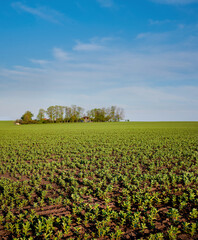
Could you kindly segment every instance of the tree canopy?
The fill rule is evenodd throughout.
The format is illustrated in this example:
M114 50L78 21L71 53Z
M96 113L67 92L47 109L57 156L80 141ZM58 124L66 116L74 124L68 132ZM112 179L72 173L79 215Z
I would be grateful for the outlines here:
M108 108L96 108L89 110L86 113L83 108L79 106L73 105L71 107L65 106L60 106L57 105L53 106L49 106L46 110L41 108L38 113L37 118L38 119L32 120L33 115L30 111L26 111L21 118L20 123L46 123L51 122L55 123L62 122L83 122L85 118L88 119L93 122L103 122L112 121L114 122L122 120L124 117L124 110L121 108L114 106L112 106Z
M25 122L31 122L32 121L32 117L35 116L29 111L27 111L22 115L21 120Z

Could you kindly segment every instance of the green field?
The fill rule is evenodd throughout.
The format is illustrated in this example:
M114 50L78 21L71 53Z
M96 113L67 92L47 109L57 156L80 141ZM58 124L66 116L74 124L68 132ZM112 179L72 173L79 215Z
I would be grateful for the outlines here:
M16 126L11 122L0 122L0 239L151 239L198 239L198 122L156 122L84 123L24 125Z

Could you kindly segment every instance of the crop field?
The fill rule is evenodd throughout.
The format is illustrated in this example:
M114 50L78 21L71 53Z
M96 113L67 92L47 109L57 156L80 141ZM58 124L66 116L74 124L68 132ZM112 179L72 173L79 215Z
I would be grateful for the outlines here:
M198 239L198 122L179 122L143 123L131 122L109 123L84 123L25 125L16 126L11 122L0 122L0 239L147 239L151 240L160 239Z

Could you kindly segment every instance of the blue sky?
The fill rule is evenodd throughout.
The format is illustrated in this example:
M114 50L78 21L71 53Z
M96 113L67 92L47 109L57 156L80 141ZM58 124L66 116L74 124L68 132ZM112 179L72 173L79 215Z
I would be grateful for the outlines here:
M58 0L23 0L19 1L1 0L0 19L0 120L14 119L19 118L27 110L33 111L35 118L40 107L45 109L51 105L60 105L69 106L73 104L79 105L86 110L96 107L106 107L114 105L124 108L125 112L125 118L134 121L155 121L198 120L198 0L72 0L68 1Z

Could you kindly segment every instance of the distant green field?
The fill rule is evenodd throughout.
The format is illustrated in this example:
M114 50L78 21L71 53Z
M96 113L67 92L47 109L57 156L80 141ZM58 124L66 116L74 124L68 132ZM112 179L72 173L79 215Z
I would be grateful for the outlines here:
M0 121L0 238L11 239L131 239L198 239L198 122L128 122L106 123L74 123L23 125L16 126L13 122Z

